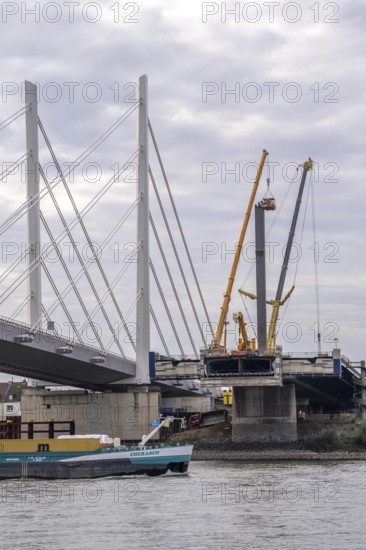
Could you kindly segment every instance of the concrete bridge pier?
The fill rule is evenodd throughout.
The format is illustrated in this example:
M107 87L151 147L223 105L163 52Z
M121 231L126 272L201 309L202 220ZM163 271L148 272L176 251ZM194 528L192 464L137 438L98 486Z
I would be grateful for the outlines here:
M56 422L74 420L77 434L82 435L94 433L101 434L106 434L112 437L118 437L125 441L136 441L151 431L150 421L159 417L160 390L157 388L140 385L142 386L126 386L124 392L98 392L92 393L82 390L55 390L32 388L28 388L23 391L21 405L22 421L47 422L50 418Z
M232 438L234 442L280 441L297 441L297 433L296 400L294 383L277 387L256 386L244 387L233 387L233 401Z
M361 417L362 421L366 421L366 370L365 361L360 361L361 373L361 379L354 378L354 382L358 389L360 393L360 397L354 399L355 403L360 405Z

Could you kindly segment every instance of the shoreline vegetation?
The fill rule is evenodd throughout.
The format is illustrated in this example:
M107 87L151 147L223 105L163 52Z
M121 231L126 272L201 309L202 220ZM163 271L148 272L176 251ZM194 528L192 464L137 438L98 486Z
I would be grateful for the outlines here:
M205 428L191 430L172 435L170 442L181 443L189 443L194 445L192 460L197 461L219 461L223 460L244 461L325 461L366 460L366 423L357 418L347 423L333 423L299 422L298 427L298 440L294 442L282 441L283 442L267 441L246 443L242 442L233 442L231 438L231 424L223 423Z

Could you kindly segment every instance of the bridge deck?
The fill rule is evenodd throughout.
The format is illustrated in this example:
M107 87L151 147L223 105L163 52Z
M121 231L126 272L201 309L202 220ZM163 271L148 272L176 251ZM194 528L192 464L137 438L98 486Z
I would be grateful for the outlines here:
M97 389L108 384L135 376L136 367L134 361L110 354L102 356L99 350L77 344L72 344L68 340L54 336L53 334L41 331L31 335L25 325L18 324L8 320L0 319L0 371L14 375L44 380L51 383L62 384L91 389Z

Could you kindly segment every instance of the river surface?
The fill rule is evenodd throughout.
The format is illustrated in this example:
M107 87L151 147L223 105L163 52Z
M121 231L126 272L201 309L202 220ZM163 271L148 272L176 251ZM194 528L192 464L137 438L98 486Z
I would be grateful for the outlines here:
M253 463L216 461L218 462L191 462L188 475L150 478L144 477L99 479L95 481L58 481L54 482L26 481L0 481L0 550L94 550L155 549L159 550L192 549L203 550L220 549L341 550L364 550L366 546L366 462L270 462Z

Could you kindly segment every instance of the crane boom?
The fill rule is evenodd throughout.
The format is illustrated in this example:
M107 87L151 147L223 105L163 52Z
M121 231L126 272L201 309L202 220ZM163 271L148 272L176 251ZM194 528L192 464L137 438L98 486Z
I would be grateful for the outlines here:
M249 220L255 197L260 180L265 160L268 154L267 150L263 150L262 156L254 183L246 213L244 219L238 243L237 244L234 258L224 298L219 321L216 333L216 336L210 347L212 349L225 349L225 345L221 344L223 334L229 306L232 290L237 269L244 240L248 225Z
M276 328L280 306L287 300L293 289L293 287L287 294L283 300L281 299L286 276L287 273L289 260L295 232L298 217L305 183L308 171L312 169L313 165L313 161L310 159L301 165L303 167L303 171L297 198L290 230L285 252L284 260L281 271L279 282L275 299L272 303L273 307L272 314L267 337L267 353L272 355L275 351L276 333Z
M248 336L246 328L246 323L244 322L244 318L242 312L238 312L233 314L233 318L235 322L239 324L239 332L242 336L239 340L238 350L242 351L242 350L250 348L250 343L248 339Z

